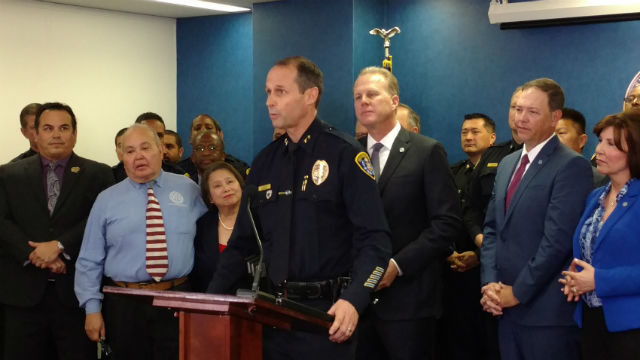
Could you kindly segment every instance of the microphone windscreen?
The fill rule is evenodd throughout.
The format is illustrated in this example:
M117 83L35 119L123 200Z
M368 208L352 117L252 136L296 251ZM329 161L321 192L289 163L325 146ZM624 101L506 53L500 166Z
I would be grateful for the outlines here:
M248 200L251 202L258 192L258 189L256 185L253 184L249 184L245 186L244 193L245 193Z

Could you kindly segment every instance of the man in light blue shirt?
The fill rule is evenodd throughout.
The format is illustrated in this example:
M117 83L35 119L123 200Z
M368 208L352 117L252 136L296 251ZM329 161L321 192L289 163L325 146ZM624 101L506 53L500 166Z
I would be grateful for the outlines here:
M197 185L186 177L162 171L162 148L159 138L147 125L135 124L123 134L122 146L123 160L128 178L104 191L97 198L87 222L81 250L76 264L75 291L81 306L86 312L85 329L89 338L94 341L104 338L108 329L109 341L115 353L126 358L158 358L173 354L168 358L177 358L178 346L178 323L170 310L154 308L135 299L113 295L103 295L100 291L104 275L107 284L130 288L160 290L188 290L188 285L185 281L193 266L194 252L193 241L196 230L196 220L207 211ZM164 226L168 259L168 270L161 280L156 283L146 271L146 222L147 190L151 186L161 208Z

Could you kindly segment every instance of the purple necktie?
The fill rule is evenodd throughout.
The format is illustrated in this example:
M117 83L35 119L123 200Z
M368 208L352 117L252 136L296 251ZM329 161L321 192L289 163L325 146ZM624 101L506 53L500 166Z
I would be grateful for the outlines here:
M529 162L528 156L526 154L522 157L520 165L516 171L511 182L508 187L507 192L505 204L505 213L509 206L511 200L517 188L521 181L527 165Z

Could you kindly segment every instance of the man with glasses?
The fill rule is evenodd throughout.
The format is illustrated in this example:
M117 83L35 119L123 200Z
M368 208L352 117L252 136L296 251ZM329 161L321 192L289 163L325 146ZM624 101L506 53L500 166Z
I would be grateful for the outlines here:
M623 111L640 111L640 73L639 71L631 81L625 93L624 101L623 106Z
M219 123L214 118L207 114L200 114L193 119L191 129L189 141L193 148L192 156L185 159L179 162L178 165L186 171L195 182L199 182L198 170L195 164L194 153L195 155L195 140L198 135L199 134L206 131L212 131L219 137L221 141L224 141L224 134ZM249 165L243 161L227 153L225 155L224 161L233 166L245 179L248 174Z
M208 166L217 161L225 161L225 155L224 144L221 138L214 131L207 131L197 134L194 140L192 160L197 170L197 176L195 180L199 185L202 180L202 175Z

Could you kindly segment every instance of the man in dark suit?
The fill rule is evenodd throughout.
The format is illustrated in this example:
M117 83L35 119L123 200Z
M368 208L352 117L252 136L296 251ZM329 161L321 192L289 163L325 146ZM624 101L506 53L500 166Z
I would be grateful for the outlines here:
M452 252L453 244L460 231L461 217L457 193L443 148L436 140L404 130L394 117L399 101L397 79L388 71L381 68L371 67L362 70L354 86L354 103L357 120L367 129L369 135L361 140L370 154L384 208L392 235L392 258L374 296L373 303L363 315L360 331L357 355L357 359L433 359L436 340L436 318L441 315L444 260Z
M48 103L41 106L35 117L36 139L40 154L0 167L0 257L0 302L5 305L6 329L12 330L5 333L5 359L49 359L56 356L61 359L89 359L96 356L95 348L84 334L84 317L73 291L74 265L80 246L87 216L98 193L113 183L111 169L106 165L82 158L73 153L77 133L75 116L69 106L58 103Z
M38 153L37 145L35 141L35 126L34 128L35 115L37 111L41 104L37 103L32 103L27 105L21 110L19 118L20 118L21 130L22 135L29 141L30 148L10 161L13 162L18 161L22 159L27 158Z
M562 144L554 133L556 125L562 115L564 96L562 88L551 79L538 79L525 84L517 101L515 122L519 137L524 141L523 149L505 157L499 165L492 197L487 210L481 256L482 296L481 302L485 310L499 316L499 347L503 359L578 359L577 328L572 319L573 305L567 302L558 288L557 279L570 262L572 247L571 238L583 208L586 196L592 187L591 169L587 160Z

